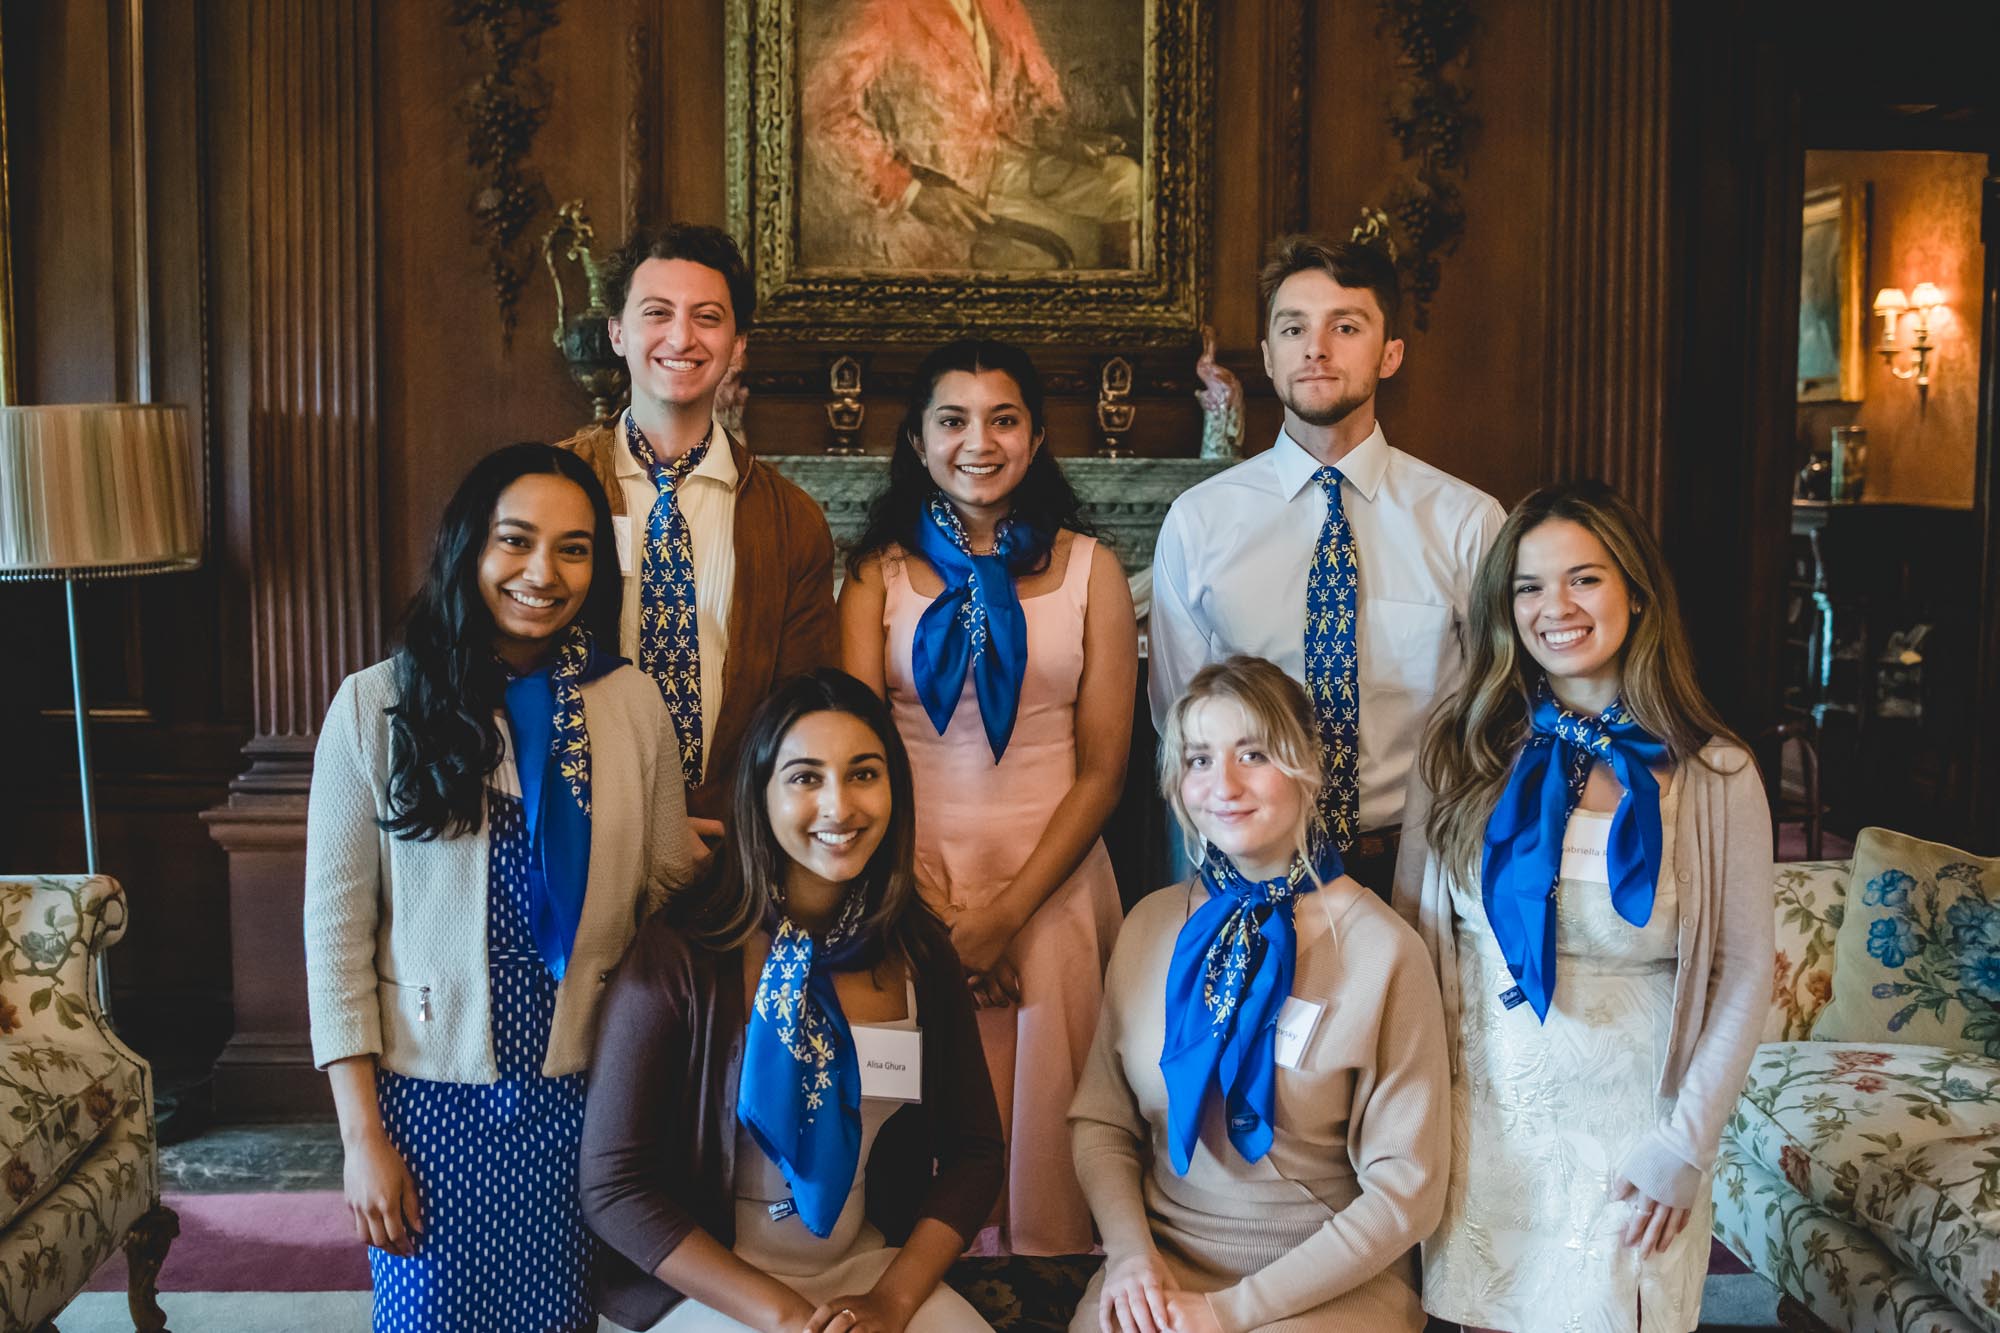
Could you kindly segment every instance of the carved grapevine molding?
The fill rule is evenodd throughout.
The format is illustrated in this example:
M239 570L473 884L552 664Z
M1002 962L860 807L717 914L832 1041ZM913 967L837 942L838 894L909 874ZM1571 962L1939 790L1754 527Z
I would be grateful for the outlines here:
M1378 29L1393 40L1402 75L1392 95L1386 124L1402 150L1406 168L1389 190L1384 208L1364 207L1364 218L1386 212L1392 235L1391 253L1398 265L1417 329L1427 329L1428 304L1440 285L1443 258L1454 252L1465 231L1466 216L1461 193L1467 139L1478 123L1469 110L1469 93L1456 77L1478 22L1470 0L1380 0Z
M551 90L532 65L539 37L558 23L558 0L451 0L448 19L478 63L479 71L460 96L460 111L467 124L467 161L480 182L469 207L486 244L489 277L501 313L503 342L511 342L520 291L537 258L528 233L533 220L550 209L551 199L541 175L527 163L531 147L548 114Z

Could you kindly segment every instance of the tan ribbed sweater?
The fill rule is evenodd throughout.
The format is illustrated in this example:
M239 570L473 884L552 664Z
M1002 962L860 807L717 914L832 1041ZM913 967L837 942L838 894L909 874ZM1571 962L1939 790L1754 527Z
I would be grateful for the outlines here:
M1274 1144L1262 1161L1247 1164L1228 1141L1219 1097L1208 1098L1200 1140L1185 1178L1174 1173L1165 1137L1167 1092L1158 1066L1164 1032L1164 986L1175 942L1201 891L1184 884L1151 894L1127 917L1107 971L1104 1008L1070 1118L1075 1166L1112 1265L1134 1252L1156 1249L1185 1289L1206 1291L1222 1329L1379 1330L1423 1328L1410 1252L1439 1221L1445 1193L1449 1127L1447 1053L1438 988L1415 933L1369 892L1345 878L1297 905L1298 949L1293 994L1323 1006L1297 1069L1277 1069ZM1071 1328L1095 1328L1099 1275Z
M472 834L421 841L393 838L376 823L386 812L391 740L385 709L397 699L393 659L348 676L329 707L316 750L308 812L305 899L306 976L314 1060L320 1068L346 1057L371 1055L392 1072L438 1081L490 1084L499 1077L491 1040L486 916L491 822ZM585 902L566 972L560 984L542 1073L553 1077L585 1069L594 1039L596 1010L606 981L643 917L692 876L694 840L687 826L676 737L656 684L636 667L624 666L581 686L592 769L591 841Z

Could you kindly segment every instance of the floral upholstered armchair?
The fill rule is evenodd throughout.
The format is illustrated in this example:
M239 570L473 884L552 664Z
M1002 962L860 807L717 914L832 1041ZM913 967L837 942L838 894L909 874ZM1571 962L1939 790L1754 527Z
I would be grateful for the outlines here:
M132 1322L143 1333L165 1330L165 1318L155 1296L157 1274L179 1223L160 1201L150 1068L111 1031L98 1003L93 974L96 956L124 934L127 907L121 887L107 876L0 877L0 1329L46 1330L114 1249L123 1244L129 1261Z
M2000 901L2000 872L1952 850L1867 829L1851 862L1789 863L1775 867L1777 934L1773 1008L1747 1084L1724 1134L1715 1182L1715 1234L1783 1293L1788 1326L1888 1333L1964 1333L2000 1329Z

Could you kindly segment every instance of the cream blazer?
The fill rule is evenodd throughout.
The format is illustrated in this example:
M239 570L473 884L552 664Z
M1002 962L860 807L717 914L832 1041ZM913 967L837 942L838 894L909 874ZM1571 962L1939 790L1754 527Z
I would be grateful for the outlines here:
M390 764L389 708L397 700L393 661L384 661L346 678L329 708L317 745L308 812L304 924L311 1037L316 1066L367 1054L398 1074L446 1082L491 1083L499 1077L491 1040L486 911L490 821L473 834L416 842L383 832ZM600 994L641 919L692 876L695 841L688 828L675 732L656 685L641 670L625 665L581 687L592 766L592 831L585 901L571 957L560 985L542 1073L557 1077L587 1066Z

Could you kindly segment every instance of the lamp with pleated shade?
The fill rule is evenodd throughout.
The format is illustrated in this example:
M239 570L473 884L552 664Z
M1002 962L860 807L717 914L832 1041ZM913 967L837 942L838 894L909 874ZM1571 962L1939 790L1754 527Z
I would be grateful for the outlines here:
M205 521L200 462L183 407L147 404L0 406L0 581L59 580L65 582L87 871L97 872L96 827L76 586L79 581L196 569L203 559ZM104 976L97 979L108 1011Z

